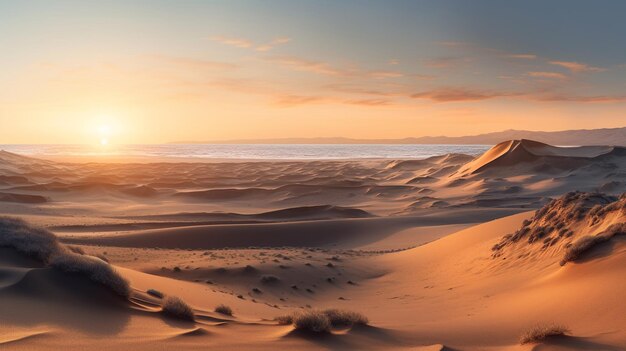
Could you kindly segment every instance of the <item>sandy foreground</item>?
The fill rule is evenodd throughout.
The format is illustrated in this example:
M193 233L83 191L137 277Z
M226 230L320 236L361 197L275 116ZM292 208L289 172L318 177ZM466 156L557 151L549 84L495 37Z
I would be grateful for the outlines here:
M96 160L42 160L0 151L0 213L48 229L65 245L82 255L102 257L131 284L131 295L125 299L80 274L67 274L0 241L0 349L31 350L163 350L167 349L294 350L626 350L626 232L626 149L615 147L559 148L522 139L499 143L481 156L444 155L422 160L385 160L242 162L103 162ZM368 324L336 327L329 333L314 333L278 323L274 318L298 312L334 308L359 312L368 318ZM162 298L146 293L150 288L182 299L194 309L195 322L168 317L161 312ZM520 337L532 327L562 325L567 333L520 345ZM231 307L233 316L213 311L219 303ZM594 243L575 252L585 240ZM0 236L8 230L0 226Z

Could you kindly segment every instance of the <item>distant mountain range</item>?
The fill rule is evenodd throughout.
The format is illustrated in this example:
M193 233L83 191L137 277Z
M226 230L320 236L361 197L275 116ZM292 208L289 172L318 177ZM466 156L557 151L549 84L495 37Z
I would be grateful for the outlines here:
M565 146L574 145L607 145L626 146L626 127L619 128L588 129L557 131L553 132L518 130L508 130L477 135L456 137L438 136L413 137L398 139L355 139L339 137L309 138L250 139L246 139L219 141L187 142L174 142L178 144L297 144L478 144L493 145L505 140L529 139L555 145Z

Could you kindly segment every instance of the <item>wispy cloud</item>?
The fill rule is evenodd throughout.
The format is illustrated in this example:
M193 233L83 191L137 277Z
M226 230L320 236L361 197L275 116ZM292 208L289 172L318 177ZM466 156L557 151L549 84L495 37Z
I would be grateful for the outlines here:
M404 75L404 74L400 72L396 71L371 71L367 74L371 77L375 79L396 78L405 76Z
M532 71L527 73L529 77L530 76L536 78L560 79L565 79L568 77L564 74L556 72L540 71Z
M291 41L291 38L285 37L278 37L274 39L267 43L258 44L248 39L242 38L233 37L217 36L213 36L209 38L209 39L215 42L222 44L244 49L251 49L262 52L269 51L273 49L278 46L283 45Z
M450 68L457 67L469 61L470 59L466 57L437 57L439 58L428 59L425 63L427 67L440 69L443 68Z
M223 44L239 48L250 48L254 46L254 44L249 40L241 38L230 37L218 36L214 36L210 37L210 40Z
M264 51L269 51L278 46L286 44L290 42L292 38L284 37L279 37L274 39L270 42L266 44L263 44L256 46L255 50L257 51L266 52Z
M310 60L292 56L274 56L265 58L266 61L274 63L296 70L310 72L318 74L337 76L345 76L355 72L349 70L336 68L325 62Z
M591 103L619 103L626 102L626 95L606 95L584 96L579 95L557 94L547 94L536 97L536 99L541 101L552 102L568 102Z
M502 56L506 58L516 59L529 60L533 60L537 58L537 55L531 54L509 54Z
M585 72L599 72L604 71L607 69L591 66L587 64L573 61L549 61L550 64L562 67L567 69L574 73Z
M478 101L496 98L515 96L520 94L513 93L490 91L481 90L469 88L440 88L431 90L412 94L411 97L417 99L427 99L438 102L455 102L474 101Z

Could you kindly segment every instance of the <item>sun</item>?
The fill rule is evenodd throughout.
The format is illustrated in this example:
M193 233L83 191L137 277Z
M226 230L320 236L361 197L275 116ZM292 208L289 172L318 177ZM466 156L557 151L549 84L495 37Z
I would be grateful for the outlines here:
M97 131L97 137L99 141L100 146L106 146L109 144L109 140L112 134L112 130L111 125L107 123L108 124L102 124L98 125L96 129Z

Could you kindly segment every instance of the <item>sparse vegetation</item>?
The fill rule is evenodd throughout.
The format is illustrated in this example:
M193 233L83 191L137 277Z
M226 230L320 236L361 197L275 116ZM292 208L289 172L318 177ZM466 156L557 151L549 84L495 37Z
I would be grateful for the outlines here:
M357 312L344 310L334 309L327 309L322 312L329 318L330 322L333 327L350 327L354 325L365 325L369 322L367 318L362 314Z
M195 314L192 308L185 302L181 299L177 297L173 296L169 296L164 299L162 309L162 313L168 316L179 319L190 321L195 321Z
M295 330L304 330L318 333L323 332L328 332L333 328L338 328L351 327L355 325L364 325L368 324L368 318L357 312L335 309L327 309L325 310L317 310L298 312L292 314L280 316L275 318L278 324L285 325L293 324Z
M214 311L221 314L231 316L233 315L233 311L232 310L229 306L223 304L219 304L221 305L216 306Z
M574 261L578 259L586 252L595 246L602 243L607 242L617 235L626 235L626 223L618 223L611 226L601 233L594 236L586 236L582 237L570 245L566 250L563 258L560 262L561 267L568 262Z
M298 330L308 331L317 333L321 333L330 332L331 328L331 324L329 319L324 313L317 311L304 311L306 312L296 313L292 318L292 323L295 329Z
M0 247L9 247L14 249L23 254L30 256L43 262L47 262L52 256L63 251L57 241L56 235L44 229L31 226L21 219L8 217L0 217Z
M522 334L519 340L520 344L537 343L544 341L549 337L566 335L570 331L565 327L561 325L553 324L548 324L546 325L538 325L531 328Z
M50 261L50 266L63 272L82 275L95 282L103 285L115 292L115 293L124 297L129 297L131 292L130 286L127 280L122 277L111 265L99 259L90 256L71 253L65 253L54 256Z

